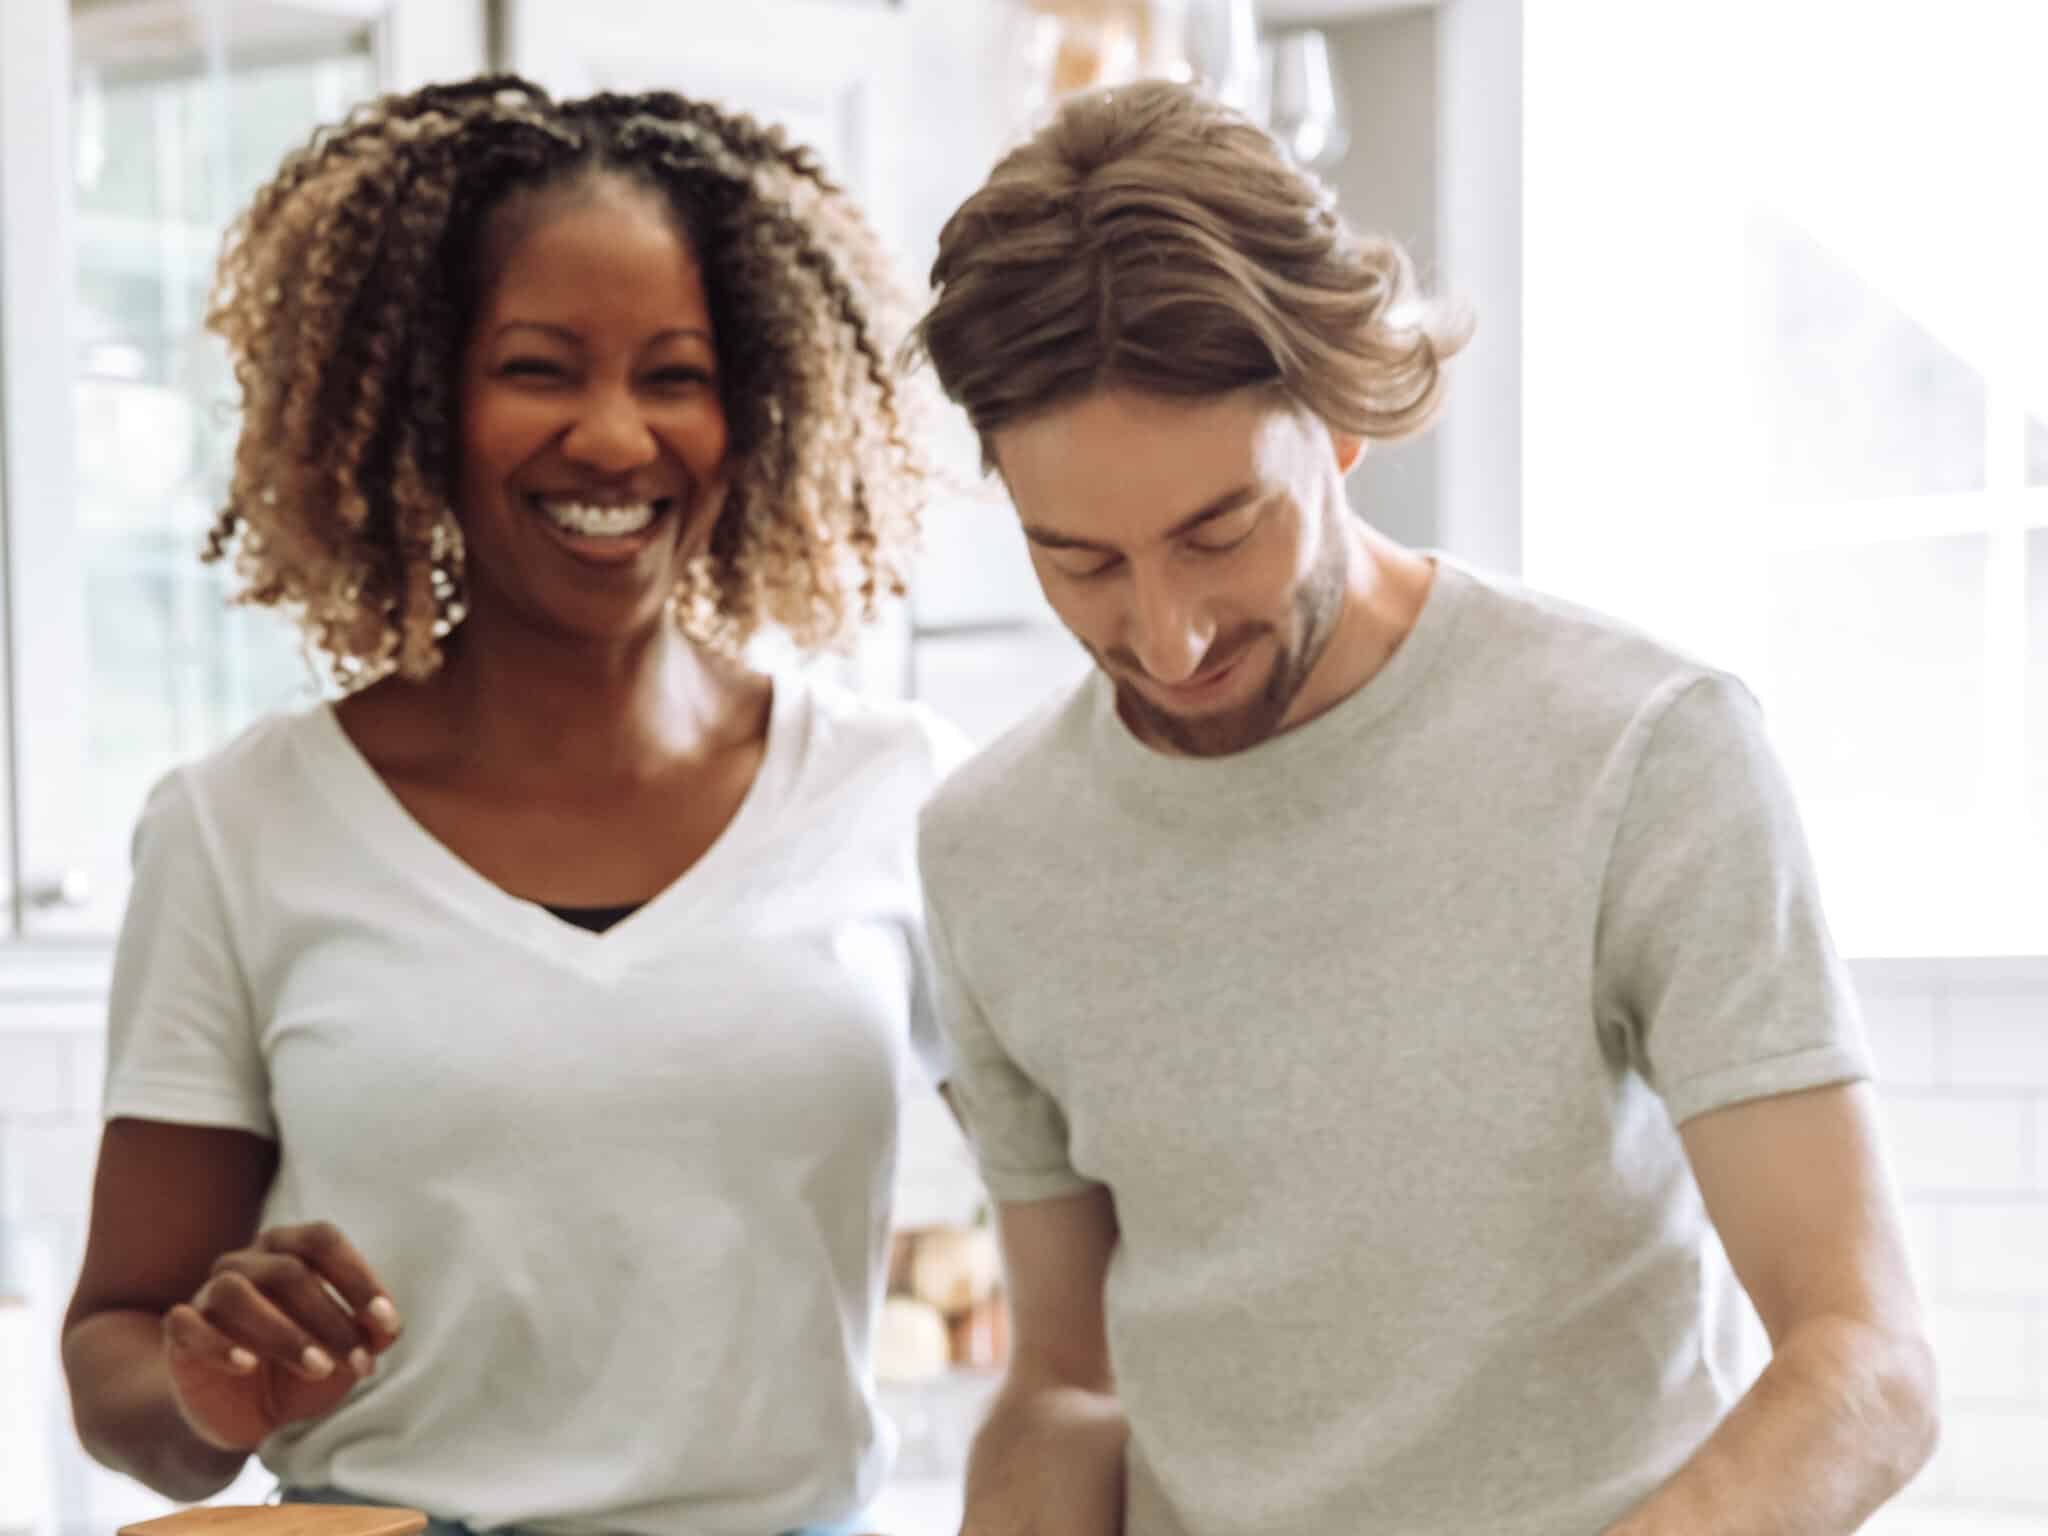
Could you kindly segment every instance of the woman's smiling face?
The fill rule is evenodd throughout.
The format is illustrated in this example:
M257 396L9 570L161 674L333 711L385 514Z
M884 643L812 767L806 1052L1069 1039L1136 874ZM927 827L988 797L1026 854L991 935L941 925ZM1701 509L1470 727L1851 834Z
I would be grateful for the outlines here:
M468 611L587 641L624 637L655 625L692 559L706 547L723 501L728 433L720 392L718 343L699 260L674 211L652 189L599 172L577 183L517 196L494 212L483 246L483 293L462 358L457 512L465 537Z

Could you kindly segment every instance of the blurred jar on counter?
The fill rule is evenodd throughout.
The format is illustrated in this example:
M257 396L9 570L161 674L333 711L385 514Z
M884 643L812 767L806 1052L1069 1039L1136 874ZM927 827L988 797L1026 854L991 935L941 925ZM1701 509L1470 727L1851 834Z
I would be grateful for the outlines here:
M876 1346L876 1371L881 1380L903 1383L930 1381L954 1370L1001 1372L1009 1356L1009 1318L1002 1287L1002 1265L995 1233L985 1221L969 1226L935 1226L899 1231L893 1240L886 1299Z

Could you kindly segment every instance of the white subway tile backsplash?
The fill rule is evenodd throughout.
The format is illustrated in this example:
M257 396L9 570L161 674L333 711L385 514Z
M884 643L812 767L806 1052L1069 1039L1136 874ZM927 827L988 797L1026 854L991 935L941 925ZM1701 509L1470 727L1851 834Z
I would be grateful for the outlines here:
M90 1123L99 1119L106 1062L106 1046L103 1034L79 1034L71 1040L69 1095L69 1112L74 1119Z
M2031 1358L2032 1309L2020 1304L1959 1305L1947 1304L1928 1308L1928 1323L1940 1369L1943 1396L1950 1401L1987 1402L2012 1405L2032 1402L2036 1387Z
M2034 1103L2031 1142L2032 1185L2037 1192L2048 1192L2048 1096L2043 1096Z
M105 999L83 993L54 995L40 993L10 994L0 989L0 1036L22 1033L41 1034L98 1034L103 1030L105 1021ZM10 981L6 969L11 958L0 946L0 985Z
M1956 1087L2048 1092L2048 989L1956 988L1946 992L1943 1014L1943 1055L1947 1085Z
M1950 1409L1943 1420L1948 1498L1995 1502L2010 1505L2039 1505L2048 1510L2048 1410L2004 1410L1963 1407Z
M15 1122L0 1126L0 1208L15 1222L27 1224L68 1224L80 1220L89 1208L92 1177L97 1157L98 1127L73 1123L57 1125Z
M1942 1507L1952 1496L1949 1471L1950 1458L1945 1438L1921 1472L1896 1499L1896 1503L1918 1507Z
M1866 987L1859 996L1866 1032L1874 1060L1877 1082L1884 1091L1931 1088L1940 1081L1938 1053L1939 1008L1935 994L1925 987L1882 987Z
M2025 1356L2030 1400L2048 1407L2048 1298L2039 1298L2032 1307L2026 1331Z
M2032 1303L2048 1297L2048 1200L1962 1202L1945 1211L1946 1285L1943 1299L2001 1299Z
M2035 1103L2023 1098L1969 1098L1900 1092L1887 1095L1884 1101L1897 1177L1907 1195L1973 1191L2021 1194L2033 1188L2032 1144Z
M54 1033L11 1033L0 1035L0 1118L42 1119L60 1116L68 1109L69 1039Z
M1943 1239L1943 1207L1933 1201L1907 1201L1903 1204L1902 1219L1908 1254L1922 1298L1930 1298L1944 1293L1947 1286L1946 1246Z

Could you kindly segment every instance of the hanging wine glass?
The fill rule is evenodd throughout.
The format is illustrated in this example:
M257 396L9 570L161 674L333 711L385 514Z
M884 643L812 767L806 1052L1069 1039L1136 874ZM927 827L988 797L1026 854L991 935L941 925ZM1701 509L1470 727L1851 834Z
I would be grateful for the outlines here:
M1255 113L1260 93L1260 52L1254 0L1188 0L1182 23L1187 68L1193 80L1217 98L1248 113Z
M1298 165L1315 170L1327 169L1341 159L1349 145L1348 128L1325 34L1312 28L1279 33L1262 47L1261 96L1264 110L1261 115L1269 131Z

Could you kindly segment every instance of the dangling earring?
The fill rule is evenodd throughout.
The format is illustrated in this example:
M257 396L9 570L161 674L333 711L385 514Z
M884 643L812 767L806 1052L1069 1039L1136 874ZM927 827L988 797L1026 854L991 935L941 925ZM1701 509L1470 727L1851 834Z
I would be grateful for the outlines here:
M434 524L430 538L430 580L437 613L433 631L437 638L447 637L466 615L466 601L463 590L465 544L462 530L451 509L444 507Z

